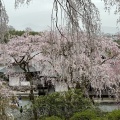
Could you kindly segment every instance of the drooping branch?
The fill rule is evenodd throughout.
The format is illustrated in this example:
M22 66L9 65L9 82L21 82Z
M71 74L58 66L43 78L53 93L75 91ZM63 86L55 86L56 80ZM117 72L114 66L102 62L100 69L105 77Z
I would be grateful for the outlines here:
M39 52L33 55L33 56L28 58L27 61L29 61L33 59L33 58L43 52Z
M28 4L33 0L15 0L15 8L19 7L21 4Z
M114 58L118 56L118 54L116 55L116 54L112 56L113 57L108 58L103 61L101 61L103 62L99 64L101 65L108 61L108 60L112 60Z
M105 7L105 11L108 11L110 13L111 10L113 10L112 8L114 7L116 9L114 9L114 13L115 15L119 15L120 13L120 1L118 0L103 0ZM120 16L117 20L117 23L120 23Z
M7 26L9 19L8 21L8 16L6 12L5 7L2 2L1 0L0 1L0 43L5 43L4 39L5 35L6 34L8 30Z
M72 28L72 29L76 30L74 29L79 29L79 27L81 28L82 26L78 24L81 22L85 28L87 31L89 26L92 29L88 29L93 31L91 32L96 32L97 30L97 33L100 29L99 28L99 20L100 22L99 16L99 12L97 8L95 7L94 3L91 2L91 0L85 0L87 1L79 0L81 1L75 0L54 0L55 5L54 6L56 13L57 15L59 11L60 12L58 5L59 6L60 6L65 13L66 15L66 23L67 23L71 24ZM57 17L56 20L58 19Z

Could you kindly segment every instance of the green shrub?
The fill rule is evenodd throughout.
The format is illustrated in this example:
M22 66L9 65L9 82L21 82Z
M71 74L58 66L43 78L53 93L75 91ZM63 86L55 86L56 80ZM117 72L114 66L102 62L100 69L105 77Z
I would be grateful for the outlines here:
M40 113L39 116L57 116L61 118L65 118L68 119L72 116L73 116L74 113L82 111L89 109L92 109L93 108L92 104L90 100L84 97L81 91L82 90L68 90L70 91L62 92L56 92L48 95L42 96L41 96L37 98L35 103L36 103L34 107L36 107L36 108L39 112Z
M62 120L62 119L56 116L52 116L50 117L46 117L42 119L39 120Z
M91 120L109 120L105 117L97 117L93 119Z
M76 113L73 115L74 116L69 119L71 120L91 120L96 118L97 116L95 112L91 110L84 110L86 111Z
M106 120L105 115L106 117L106 112L102 111L101 109L96 106L94 107L96 108L90 110L93 110L95 112L98 118L98 120L101 119L99 120L104 120L105 119ZM97 119L96 118L96 120L97 120Z
M107 114L107 116L108 120L120 120L120 110L115 110Z

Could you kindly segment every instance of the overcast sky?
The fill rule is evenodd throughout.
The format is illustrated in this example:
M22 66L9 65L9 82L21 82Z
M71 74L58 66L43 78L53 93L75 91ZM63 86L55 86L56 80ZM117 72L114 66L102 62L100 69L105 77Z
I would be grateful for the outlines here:
M25 5L22 6L17 9L14 8L14 1L16 0L4 0L4 5L5 3L7 13L9 17L9 25L12 25L15 29L19 30L23 30L27 27L29 27L36 31L39 31L44 30L49 28L51 24L51 16L52 6L53 0L34 0L31 2L29 6ZM118 17L116 16L111 12L110 16L109 13L104 11L104 6L103 2L100 1L102 0L91 0L94 1L95 5L99 8L101 16L102 28L104 32L113 33L117 32L116 25L116 21Z

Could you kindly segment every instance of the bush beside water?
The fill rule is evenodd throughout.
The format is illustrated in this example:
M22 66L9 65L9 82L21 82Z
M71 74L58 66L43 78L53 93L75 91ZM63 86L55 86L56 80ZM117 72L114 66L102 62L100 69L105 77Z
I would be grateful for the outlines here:
M61 118L64 118L68 120L71 116L73 116L74 113L83 111L88 109L92 109L93 107L93 106L90 100L84 97L84 96L81 91L82 90L70 90L66 92L56 92L48 95L42 96L41 96L37 98L35 103L36 103L34 107L36 107L37 110L39 114L37 114L41 117L42 115L43 117L46 116L57 116Z
M36 98L36 101L34 106L37 109L40 120L120 120L120 110L115 110L111 112L106 113L100 110L99 108L92 104L91 100L84 97L84 96L81 91L82 90L70 90L66 92L57 92L47 95Z

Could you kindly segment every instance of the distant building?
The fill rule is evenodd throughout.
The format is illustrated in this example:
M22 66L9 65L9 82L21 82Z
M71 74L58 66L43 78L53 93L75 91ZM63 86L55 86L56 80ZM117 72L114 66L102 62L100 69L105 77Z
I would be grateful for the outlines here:
M25 80L24 77L24 71L18 66L13 66L13 67L8 69L7 67L2 68L0 71L0 73L2 73L6 74L10 71L11 72L9 76L8 75L9 82L9 86L13 86L11 87L16 86L30 86L30 82ZM30 67L30 72L34 72L35 70L35 68L34 67Z

